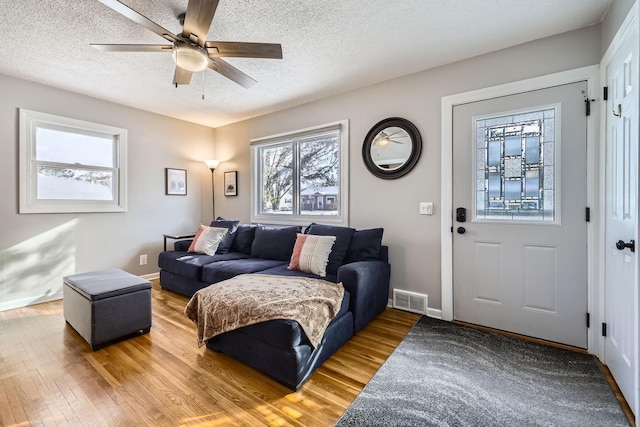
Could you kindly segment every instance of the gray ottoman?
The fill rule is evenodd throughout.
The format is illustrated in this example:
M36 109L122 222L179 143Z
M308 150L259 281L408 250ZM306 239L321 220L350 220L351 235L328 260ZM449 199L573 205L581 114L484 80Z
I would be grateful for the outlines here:
M64 277L63 296L64 318L90 345L93 351L110 341L141 331L145 333L149 332L151 325L151 282L118 269L109 269L100 271L72 275Z

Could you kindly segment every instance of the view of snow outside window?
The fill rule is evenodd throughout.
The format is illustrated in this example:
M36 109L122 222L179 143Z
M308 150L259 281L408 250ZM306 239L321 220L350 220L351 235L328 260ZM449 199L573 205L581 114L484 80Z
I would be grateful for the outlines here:
M42 200L114 200L113 188L115 179L114 137L110 135L105 135L82 133L75 129L66 131L39 126L36 130L35 153L35 158L37 165L37 199Z
M294 141L278 145L260 148L262 172L262 213L290 215L299 213L294 211L295 204L294 200L298 201L300 215L339 215L339 194L340 190L339 175L339 136L337 132L332 133L301 138ZM297 179L299 183L296 190L293 181Z

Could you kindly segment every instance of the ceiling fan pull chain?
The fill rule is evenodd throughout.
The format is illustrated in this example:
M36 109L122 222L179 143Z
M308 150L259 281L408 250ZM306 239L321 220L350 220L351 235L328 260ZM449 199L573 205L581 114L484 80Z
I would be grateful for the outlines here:
M202 76L202 99L204 102L205 98L205 70L203 70L201 74Z

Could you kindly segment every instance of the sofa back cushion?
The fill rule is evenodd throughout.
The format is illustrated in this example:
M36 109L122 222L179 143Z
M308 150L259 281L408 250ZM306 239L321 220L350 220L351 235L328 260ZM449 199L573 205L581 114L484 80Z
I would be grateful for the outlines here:
M235 235L230 251L250 255L251 253L252 245L255 235L256 225L251 225L239 224L235 232Z
M255 230L255 236L251 248L251 257L256 258L285 261L290 261L297 235L301 231L299 227L294 226L281 228L275 228L258 225Z
M312 223L306 230L306 234L326 236L335 236L336 240L332 248L329 258L326 270L327 274L336 275L339 267L345 263L345 258L355 229L347 227L327 225Z
M227 228L229 232L225 234L219 244L216 253L221 254L225 254L229 252L235 236L235 232L239 222L238 220L226 220L219 217L215 220L210 223L210 227Z
M361 261L380 260L380 252L383 234L383 228L375 228L373 229L357 230L353 235L345 260L345 264Z

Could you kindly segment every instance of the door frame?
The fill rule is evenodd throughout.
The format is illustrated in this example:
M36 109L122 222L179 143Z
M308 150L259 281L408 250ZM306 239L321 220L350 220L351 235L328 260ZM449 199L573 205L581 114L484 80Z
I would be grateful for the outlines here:
M453 108L458 105L479 101L583 81L587 81L587 93L585 99L598 99L600 65L593 65L580 68L471 91L443 97L441 101L441 274L441 316L443 320L453 321L453 237L452 232L453 216ZM598 247L600 215L598 194L600 178L596 167L599 163L600 152L595 149L599 131L599 113L598 103L591 102L591 114L587 118L587 206L591 207L591 221L587 223L587 309L591 316L591 326L601 324L600 315L604 314L600 309L597 287L599 251L594 250ZM589 352L599 355L598 349L602 347L603 342L596 332L598 328L592 327L587 329L587 343Z

